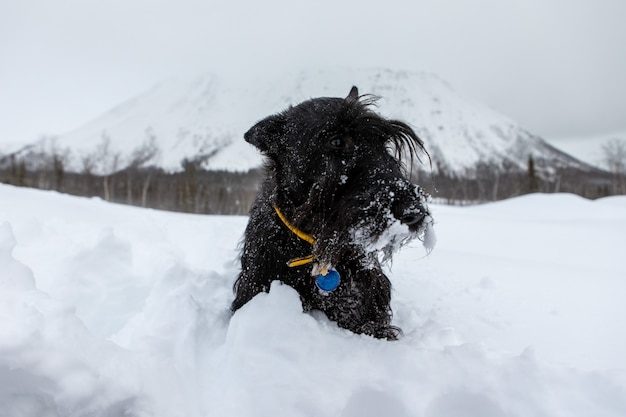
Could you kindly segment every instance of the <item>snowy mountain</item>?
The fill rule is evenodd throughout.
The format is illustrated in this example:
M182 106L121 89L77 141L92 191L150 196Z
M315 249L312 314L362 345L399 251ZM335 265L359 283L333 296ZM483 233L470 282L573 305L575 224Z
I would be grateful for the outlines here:
M131 153L152 139L161 152L155 162L168 170L180 170L183 158L201 160L205 168L244 171L261 165L261 158L255 149L243 140L243 133L259 119L306 99L319 96L345 96L352 85L357 85L360 92L380 96L379 111L384 115L409 122L426 142L435 170L463 173L480 162L494 161L525 169L529 154L539 161L588 169L586 165L556 149L540 138L528 132L513 121L468 98L463 97L438 77L429 73L397 71L385 69L345 69L341 70L307 70L274 78L264 77L243 81L212 74L164 81L144 94L113 109L101 117L74 131L57 137L54 146L72 150L71 169L80 170L80 159L89 154L97 155L101 171L106 170L104 160L118 153L117 169L128 165ZM105 141L109 141L108 156L96 151Z
M607 169L606 162L603 154L602 147L610 141L616 140L626 142L626 131L618 131L607 134L581 137L548 139L551 144L584 162L602 169Z
M406 246L395 258L389 276L393 284L393 323L403 328L405 337L394 343L348 332L318 313L304 313L297 292L275 281L269 294L261 293L231 317L228 311L236 269L237 245L248 218L239 216L205 216L156 211L0 184L0 416L22 417L47 416L206 417L210 416L427 417L499 417L504 416L623 417L626 413L626 334L623 330L626 265L622 260L626 223L626 197L618 196L592 201L568 194L531 195L472 207L430 206L437 221L438 246L427 256L421 244Z

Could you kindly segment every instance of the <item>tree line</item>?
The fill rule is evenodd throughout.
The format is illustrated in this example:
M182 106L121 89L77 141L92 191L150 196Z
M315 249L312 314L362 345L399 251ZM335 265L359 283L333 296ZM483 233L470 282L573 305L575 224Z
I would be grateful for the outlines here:
M150 138L125 158L111 150L109 140L105 137L94 153L81 157L79 173L68 169L69 151L60 149L53 145L26 148L14 153L0 156L0 181L14 185L57 191L80 196L99 197L107 201L173 211L209 214L247 214L257 194L263 175L261 168L239 173L205 169L205 163L213 155L209 154L182 160L179 172L167 172L155 165L154 160L159 153L154 138ZM538 160L529 155L526 168L522 170L508 161L482 161L460 173L439 168L435 171L415 168L411 171L411 179L429 191L437 201L449 204L470 204L499 200L534 192L570 192L592 199L615 194L626 194L626 145L622 140L606 143L604 151L607 165L611 167L610 172L597 169L583 170L567 166L556 166L548 161Z
M456 205L471 204L500 200L531 193L570 193L577 194L586 198L593 199L615 194L625 194L614 187L614 179L608 172L597 169L584 170L566 165L549 164L542 160L538 161L529 154L525 169L521 169L507 160L501 161L492 160L488 161L480 161L473 166L465 169L461 172L449 172L444 169L439 168L436 173L423 170L413 171L412 179L423 186L430 186L434 198L443 203Z
M192 213L215 214L247 214L250 207L256 196L262 174L259 169L239 173L220 170L209 170L202 168L203 164L212 154L181 160L181 169L176 172L167 172L153 163L160 152L152 137L124 158L120 153L112 151L109 138L104 137L94 153L81 156L79 161L80 169L68 169L70 152L56 147L53 142L43 143L37 146L30 146L13 153L0 156L0 181L12 185L57 191L78 196L99 197L107 201L151 208Z

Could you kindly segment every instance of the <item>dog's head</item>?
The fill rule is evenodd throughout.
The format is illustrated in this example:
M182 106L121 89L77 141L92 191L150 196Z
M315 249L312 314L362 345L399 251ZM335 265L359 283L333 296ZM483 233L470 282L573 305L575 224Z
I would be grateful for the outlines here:
M245 139L259 149L268 159L268 168L276 183L275 203L291 213L293 222L316 238L314 254L322 263L334 265L344 256L370 257L372 253L383 252L386 258L403 244L416 237L425 239L432 223L427 204L428 195L423 189L407 180L405 165L411 166L421 152L426 153L423 143L406 123L385 118L371 110L376 98L360 95L354 86L346 98L314 98L260 121L245 134Z

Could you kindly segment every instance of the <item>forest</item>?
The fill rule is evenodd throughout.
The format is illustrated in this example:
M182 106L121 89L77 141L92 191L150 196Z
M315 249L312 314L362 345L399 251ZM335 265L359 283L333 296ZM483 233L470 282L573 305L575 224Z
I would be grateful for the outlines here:
M246 215L254 201L264 174L263 167L244 172L215 171L203 168L210 155L181 161L180 171L167 172L151 163L158 151L153 143L146 143L125 160L119 155L112 155L104 144L96 154L81 158L82 168L79 173L68 169L69 150L61 152L54 148L31 147L11 154L0 155L0 181L7 184L61 192L79 196L96 197L113 202L157 209L193 213ZM623 171L626 158L626 146L618 141L604 145L610 171L590 168L585 170L566 166L552 166L550 161L536 159L529 155L526 167L521 168L505 161L492 160L478 163L461 174L439 168L435 170L425 166L415 167L409 172L411 180L426 189L437 203L457 205L477 204L504 199L534 192L549 193L568 192L592 199L617 194L626 194L626 176Z

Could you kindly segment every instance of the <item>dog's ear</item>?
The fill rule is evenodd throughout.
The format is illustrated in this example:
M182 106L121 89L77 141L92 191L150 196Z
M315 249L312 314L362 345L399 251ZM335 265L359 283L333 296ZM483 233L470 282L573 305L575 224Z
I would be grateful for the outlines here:
M245 140L259 149L262 153L268 153L284 134L285 133L286 123L285 117L281 114L277 114L268 117L260 121L247 131L244 135Z
M359 96L358 89L356 86L353 86L350 91L347 97L346 96L346 100L354 100L354 101L358 100Z

